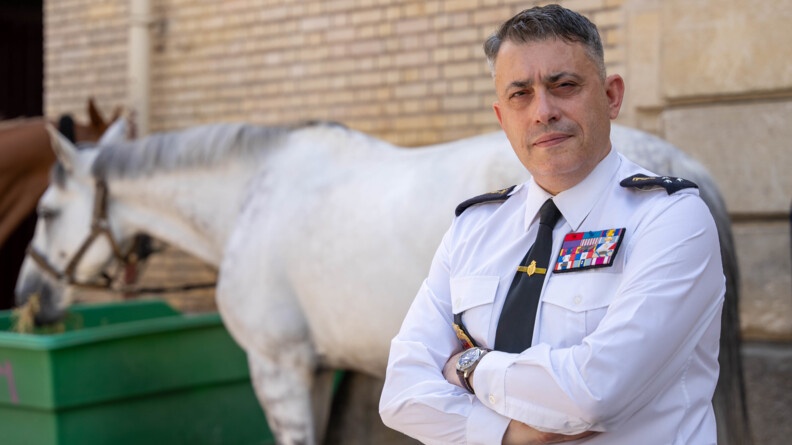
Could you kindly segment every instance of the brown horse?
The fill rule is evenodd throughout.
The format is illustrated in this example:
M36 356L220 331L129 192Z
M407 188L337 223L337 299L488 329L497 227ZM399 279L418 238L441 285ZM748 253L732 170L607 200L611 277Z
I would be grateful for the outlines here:
M78 124L68 115L62 116L56 124L41 117L24 119L15 119L0 123L0 310L14 307L14 289L26 248L34 232L36 221L36 204L49 184L49 172L55 160L47 125L52 125L74 142L96 142L120 114L120 108L116 109L111 119L106 121L90 98L87 106L90 119L89 124Z

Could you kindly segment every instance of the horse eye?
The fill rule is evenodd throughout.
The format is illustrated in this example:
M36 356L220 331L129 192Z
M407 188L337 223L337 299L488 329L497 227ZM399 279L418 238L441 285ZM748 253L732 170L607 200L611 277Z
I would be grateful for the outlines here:
M44 208L38 208L37 211L38 217L45 220L50 220L54 218L58 215L59 211L54 209Z

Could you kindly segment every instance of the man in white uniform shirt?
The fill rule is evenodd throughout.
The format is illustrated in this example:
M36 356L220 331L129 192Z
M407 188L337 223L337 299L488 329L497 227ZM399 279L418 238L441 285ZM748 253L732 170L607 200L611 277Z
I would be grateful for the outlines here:
M393 342L379 410L385 424L429 444L534 444L558 442L617 445L672 444L716 444L715 418L711 401L718 377L718 356L721 310L725 289L716 226L695 185L680 178L658 177L629 161L610 146L610 121L619 114L625 87L620 75L606 76L602 45L596 27L581 15L555 5L527 9L508 21L484 44L498 94L493 109L516 154L532 176L527 183L462 202L434 257L431 269ZM534 290L519 291L521 280L532 280Z

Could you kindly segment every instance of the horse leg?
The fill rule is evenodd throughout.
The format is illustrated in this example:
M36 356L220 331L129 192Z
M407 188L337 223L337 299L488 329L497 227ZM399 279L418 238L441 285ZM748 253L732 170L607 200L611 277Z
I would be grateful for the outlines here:
M311 404L311 390L313 386L314 374L312 367L304 365L303 354L295 350L299 347L284 351L284 356L277 361L266 355L259 354L252 351L248 353L248 357L251 379L258 399L265 411L269 425L279 445L316 445L316 439Z
M335 374L335 370L323 369L316 370L312 392L312 402L316 439L319 444L324 443L329 422L334 391Z
M285 445L316 445L311 398L317 364L317 356L312 343L307 323L295 298L287 291L270 286L263 294L246 291L250 289L265 289L267 284L256 281L263 275L221 266L217 290L217 303L225 326L236 342L246 351L251 380L257 397L267 417L268 422L278 444Z
M237 343L246 351L252 383L257 397L267 417L268 422L278 444L285 445L316 445L317 438L311 400L315 388L321 387L323 379L317 380L316 373L318 361L307 323L295 298L287 291L271 287L263 295L244 291L248 289L265 289L265 284L254 281L261 275L231 271L222 268L217 290L218 305L224 324Z
M247 352L251 377L256 394L264 410L277 443L284 445L314 445L321 442L328 416L333 375L327 371L317 374L319 358L312 341L310 327L303 308L289 281L289 275L279 254L278 237L270 234L281 232L276 228L270 227L261 218L260 202L253 198L242 213L226 246L220 267L217 291L217 303L225 325L235 340ZM322 403L311 403L314 398Z
M270 426L279 444L302 444L323 443L329 419L334 385L335 371L329 370L317 370L312 376L302 370L289 369L254 354L248 354L248 359L252 383L257 397L264 408ZM310 410L306 403L307 395L305 389L310 386L310 400L313 419L305 415ZM313 429L314 436L306 434Z

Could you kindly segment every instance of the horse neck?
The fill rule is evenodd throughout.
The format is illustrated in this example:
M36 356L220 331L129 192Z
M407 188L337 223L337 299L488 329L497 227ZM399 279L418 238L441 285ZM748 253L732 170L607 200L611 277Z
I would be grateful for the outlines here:
M241 207L244 191L254 171L254 167L237 162L210 168L197 168L180 171L162 172L140 178L111 180L108 186L111 192L111 220L118 217L121 232L129 235L140 232L149 234L199 258L212 265L219 266L223 249Z

